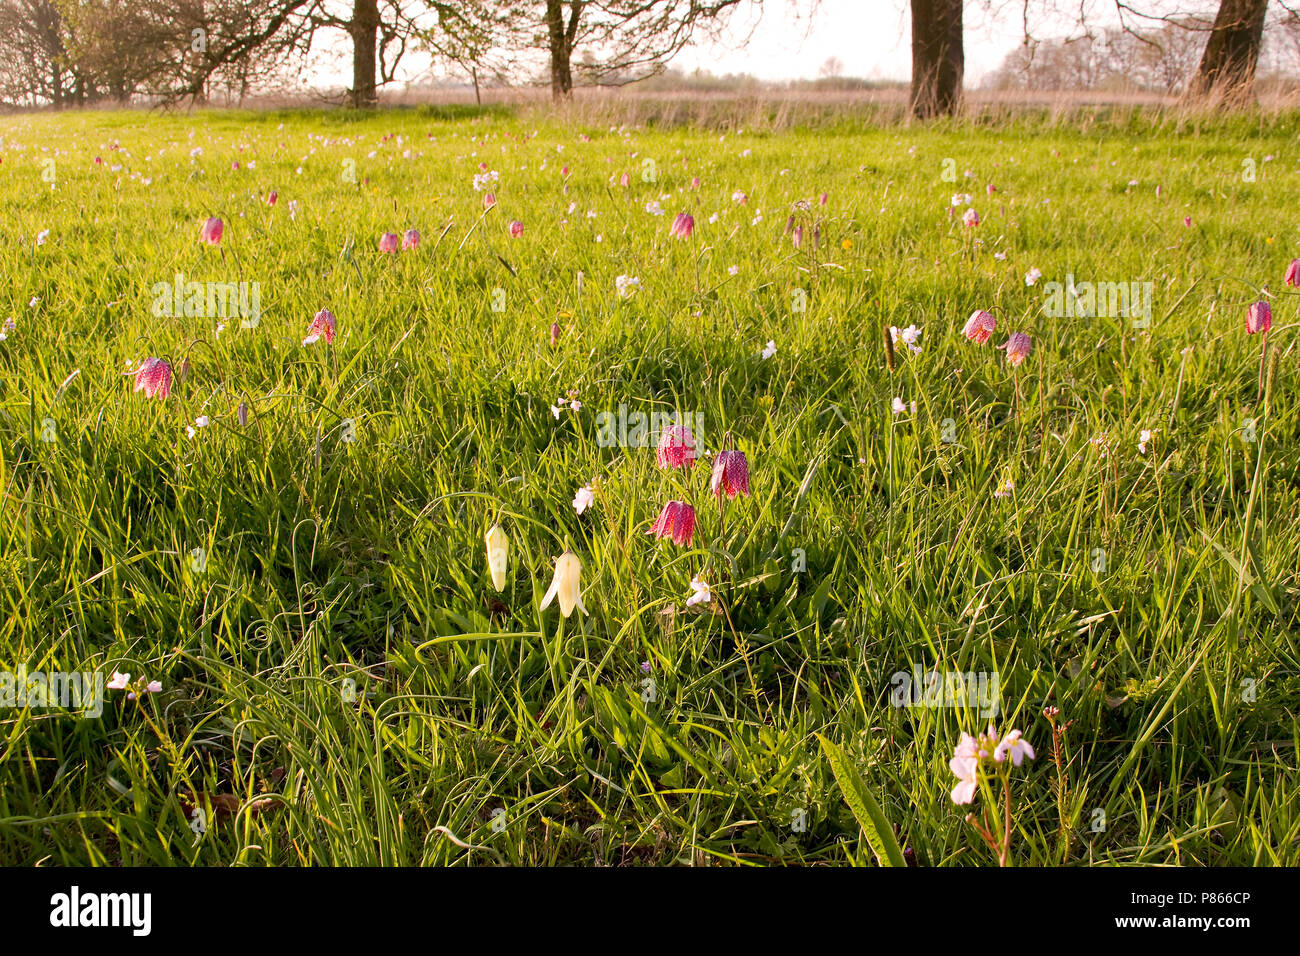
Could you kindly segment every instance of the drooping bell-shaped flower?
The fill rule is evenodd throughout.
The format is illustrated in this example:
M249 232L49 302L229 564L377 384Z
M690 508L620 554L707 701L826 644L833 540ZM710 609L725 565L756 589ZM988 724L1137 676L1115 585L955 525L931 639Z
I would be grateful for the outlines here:
M499 592L503 590L507 579L509 539L499 524L494 524L485 537L487 559L492 582L495 589Z
M540 605L540 609L544 610L558 598L559 606L562 616L568 618L576 607L585 615L589 613L582 602L580 590L581 560L571 552L567 551L557 559L553 580Z

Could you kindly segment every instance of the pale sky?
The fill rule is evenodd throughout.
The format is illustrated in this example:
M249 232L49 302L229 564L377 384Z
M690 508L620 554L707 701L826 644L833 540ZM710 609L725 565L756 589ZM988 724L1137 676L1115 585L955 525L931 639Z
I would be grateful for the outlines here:
M704 49L684 51L672 64L687 71L699 67L718 74L748 73L766 81L816 77L827 58L838 57L844 64L843 75L878 80L909 80L911 71L909 0L822 0L815 17L798 23L787 0L768 0L755 27L753 16L742 14L734 19L724 43ZM997 68L1006 54L1022 40L1019 17L990 18L970 3L964 13L965 81L968 86L976 85L985 74Z
M765 0L759 15L747 7L733 17L721 41L687 48L670 65L688 71L699 67L715 74L746 73L764 80L816 78L827 58L836 57L843 62L843 75L876 80L909 80L911 59L909 0L821 0L815 16L800 20L795 11L808 8L808 0ZM968 0L964 12L965 87L977 87L1023 39L1022 0ZM1040 38L1077 34L1077 15L1081 8L1094 26L1115 25L1115 0L1028 0L1034 34ZM351 83L350 44L341 33L327 47L312 55L310 74L317 85L342 87ZM1149 12L1166 12L1172 9L1214 11L1213 0L1144 0L1131 4ZM428 69L428 57L408 53L398 80L413 80ZM1135 19L1131 24L1138 27L1149 25Z

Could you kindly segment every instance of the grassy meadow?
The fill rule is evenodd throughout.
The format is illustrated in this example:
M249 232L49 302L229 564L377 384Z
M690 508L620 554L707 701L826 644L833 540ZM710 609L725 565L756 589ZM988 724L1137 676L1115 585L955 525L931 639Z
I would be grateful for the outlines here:
M1001 828L1004 793L991 777L967 806L954 804L951 760L962 732L1020 729L1036 754L1011 770L1010 865L1294 865L1299 862L1300 422L1296 292L1282 278L1300 248L1300 115L1184 121L1136 112L1058 123L1034 116L928 127L841 120L791 129L615 127L539 113L427 111L108 113L0 117L0 321L10 317L0 352L0 671L128 673L162 685L154 694L106 689L98 717L32 700L0 706L0 862L23 865L997 865L999 855L964 818ZM1148 316L1052 307L1048 284L1150 283ZM702 458L691 468L661 468L637 414L690 422ZM987 699L898 700L899 677L973 674ZM539 607L565 550L580 559L582 612ZM720 500L710 490L711 455L744 451L752 495ZM669 499L695 506L694 537L682 545L647 533ZM152 356L176 370L168 396L135 391L133 373ZM494 588L484 544L494 524L510 542L504 587ZM999 348L1013 331L1030 335L1034 350L1015 368ZM1247 335L1247 306L1270 299L1272 330ZM961 333L981 308L998 324L984 345ZM337 316L337 336L303 344L320 309ZM380 235L419 230L419 246L385 255ZM232 282L260 307L243 316L222 296ZM224 221L219 245L199 242L208 217ZM671 234L677 213L694 216L689 238Z

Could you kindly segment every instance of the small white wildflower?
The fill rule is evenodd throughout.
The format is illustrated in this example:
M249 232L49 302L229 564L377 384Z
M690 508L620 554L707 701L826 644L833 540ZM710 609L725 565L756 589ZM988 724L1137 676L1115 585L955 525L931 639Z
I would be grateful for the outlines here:
M686 600L686 606L694 606L698 604L707 603L711 602L711 591L707 582L702 580L697 577L693 577L690 584L693 594Z

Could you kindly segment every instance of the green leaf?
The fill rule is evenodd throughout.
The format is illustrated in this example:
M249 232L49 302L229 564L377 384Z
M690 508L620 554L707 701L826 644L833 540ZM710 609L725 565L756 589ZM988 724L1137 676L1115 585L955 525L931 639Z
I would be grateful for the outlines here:
M906 862L889 822L858 772L841 749L818 733L818 738L846 801L863 830L866 838L881 866L906 867Z

